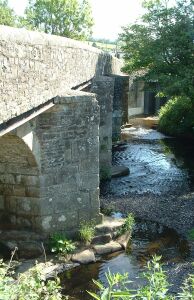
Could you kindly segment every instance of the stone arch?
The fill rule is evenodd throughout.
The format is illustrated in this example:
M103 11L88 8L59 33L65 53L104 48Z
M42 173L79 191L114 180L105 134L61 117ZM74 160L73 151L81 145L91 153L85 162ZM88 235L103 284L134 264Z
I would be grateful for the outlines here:
M31 150L21 138L13 134L7 134L0 138L0 229L7 230L36 230L36 219L39 214L39 200L40 194L39 189L39 169L35 158Z

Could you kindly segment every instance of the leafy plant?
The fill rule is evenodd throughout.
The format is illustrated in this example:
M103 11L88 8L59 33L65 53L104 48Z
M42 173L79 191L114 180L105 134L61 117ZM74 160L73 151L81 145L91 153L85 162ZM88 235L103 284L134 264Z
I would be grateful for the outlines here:
M192 230L189 230L187 237L188 235L188 239L193 240L194 240L194 228L190 229Z
M147 271L143 273L143 278L146 279L147 283L145 286L140 288L136 290L129 289L128 285L129 285L130 281L128 279L128 275L126 272L124 275L120 274L111 274L110 272L106 274L108 285L107 287L97 281L93 281L100 290L100 295L90 292L89 293L94 299L99 300L129 299L150 300L172 300L175 298L168 294L168 289L169 285L167 281L167 277L160 264L161 257L154 256L151 262L148 262Z
M158 300L163 299L168 300L173 299L169 294L168 296L169 283L168 283L166 274L163 270L160 264L161 257L159 256L154 256L152 260L153 261L148 262L147 265L147 271L143 273L143 278L145 278L146 279L148 284L141 288L137 291L137 296L141 299L154 299Z
M188 279L185 280L181 289L182 289L182 291L179 295L179 298L182 300L193 300L194 298L194 275L190 275Z
M123 32L120 36L125 63L123 70L130 74L135 73L138 78L144 79L148 88L156 92L160 91L167 96L176 96L185 95L192 99L194 95L193 82L194 45L193 40L194 29L193 22L193 0L176 0L174 6L171 1L161 0L154 1L150 0L143 0L142 4L145 12L142 16L136 23L123 28ZM153 88L153 82L157 84Z
M0 298L3 300L22 300L26 299L31 300L56 300L67 299L64 295L64 298L61 293L60 281L59 278L55 278L55 280L51 280L45 281L41 273L41 268L37 266L31 269L27 272L21 274L20 273L16 281L12 276L14 274L10 268L10 265L6 265L3 261L0 261Z
M0 23L1 25L14 26L15 24L15 16L14 12L8 5L8 1L6 0L0 0Z
M100 169L100 181L110 180L111 178L111 169L109 167L105 166L101 166Z
M80 224L79 235L81 240L85 243L86 243L86 244L91 242L95 234L95 226L93 222L83 222Z
M166 105L161 108L159 114L159 129L163 132L172 135L180 135L186 133L192 132L192 128L194 127L194 105L191 100L187 97L179 96L181 97L174 97L169 100L166 104Z
M119 230L118 234L121 235L128 231L130 231L128 232L132 231L132 229L135 223L135 221L134 217L132 213L129 213L125 220L124 224L122 226Z
M76 249L75 243L74 243L70 240L66 238L66 237L59 233L56 233L51 236L50 244L51 252L58 253L62 253L60 254L66 255L72 252Z
M29 28L43 31L47 33L58 35L80 40L86 40L91 34L91 29L93 25L93 20L92 16L91 9L89 2L85 0L80 1L76 0L30 0L26 9L24 17L21 18L20 22L22 26Z
M103 286L99 281L93 280L93 281L100 291L100 296L95 293L88 291L88 292L94 299L101 300L109 300L114 298L111 298L117 296L115 295L121 296L129 296L129 293L125 291L124 292L123 290L122 295L118 292L117 291L118 287L121 288L121 286L122 286L124 290L126 290L125 285L130 282L128 280L128 275L127 273L123 274L118 273L114 274L111 274L110 271L107 273L106 274L106 278L108 283L108 287ZM124 299L122 298L118 297L120 298L118 299Z

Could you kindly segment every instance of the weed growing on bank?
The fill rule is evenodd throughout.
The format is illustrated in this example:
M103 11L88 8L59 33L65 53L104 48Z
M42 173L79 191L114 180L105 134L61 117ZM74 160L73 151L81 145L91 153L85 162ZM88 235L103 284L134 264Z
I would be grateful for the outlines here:
M121 235L127 232L131 232L135 223L135 221L134 217L132 213L129 213L125 219L125 221L121 228L119 229L118 234L119 235Z
M60 281L57 277L55 279L46 281L42 276L40 267L36 266L32 269L27 272L18 275L17 279L13 278L14 273L10 266L10 265L5 264L1 259L0 264L0 299L3 300L54 300L69 299L65 296L62 296L61 292Z
M79 236L81 241L82 241L86 244L91 243L91 242L95 235L95 224L92 222L82 222L80 225L79 232Z
M52 235L50 239L50 248L51 252L64 255L65 256L73 252L76 248L75 243L68 239L63 235L59 233L56 233Z
M116 300L114 299L127 300L131 299L138 300L173 300L177 299L184 300L194 300L194 275L190 275L188 279L185 280L181 289L182 291L178 294L178 298L173 295L169 294L169 290L170 284L168 283L167 276L160 263L161 257L154 256L152 261L148 262L146 270L142 276L147 284L138 288L137 290L129 288L131 281L128 280L128 273L123 274L119 274L106 273L106 278L108 283L108 287L104 285L98 281L93 280L93 281L99 289L99 293L88 292L92 297L93 299L100 300Z

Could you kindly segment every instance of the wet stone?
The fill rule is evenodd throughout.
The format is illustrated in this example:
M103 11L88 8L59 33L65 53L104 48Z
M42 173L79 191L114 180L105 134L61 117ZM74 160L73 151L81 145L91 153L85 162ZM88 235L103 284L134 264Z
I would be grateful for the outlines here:
M94 253L92 250L84 250L84 251L77 253L72 256L72 261L75 262L82 264L87 264L93 262L97 261L96 260Z
M92 241L91 244L104 244L110 242L112 238L112 236L109 232L109 234L99 235L100 236L95 236Z
M106 254L116 252L122 249L122 247L119 243L112 241L112 242L102 245L97 245L93 246L93 248L98 255Z
M128 167L122 166L112 166L111 171L112 172L112 176L113 178L116 177L125 176L129 175L130 172Z

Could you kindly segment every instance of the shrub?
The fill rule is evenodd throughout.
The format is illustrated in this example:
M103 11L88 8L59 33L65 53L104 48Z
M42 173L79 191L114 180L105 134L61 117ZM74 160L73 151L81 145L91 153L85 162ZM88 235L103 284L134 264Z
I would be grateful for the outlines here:
M93 222L83 222L80 224L79 235L81 240L85 243L86 243L86 244L91 242L95 234L95 226Z
M159 130L160 130L165 133L171 135L179 135L187 133L191 133L193 131L194 123L194 106L191 99L188 98L184 96L178 96L180 97L175 97L171 99L160 109L159 116Z
M193 227L191 230L190 229L187 236L189 238L187 239L194 240L194 229Z
M66 238L66 237L59 233L56 233L51 236L50 243L51 252L58 253L62 254L66 256L68 254L72 252L76 249L75 243L74 243L70 240Z
M54 300L67 299L66 296L62 297L60 284L60 280L57 278L54 280L48 280L46 283L43 277L42 278L40 267L36 266L29 271L19 275L16 281L13 277L12 278L13 273L10 268L10 266L3 263L3 261L0 261L0 299L5 300L22 300L26 299L31 300Z
M134 217L132 213L129 213L125 220L124 224L123 224L118 233L119 235L123 234L128 231L132 231L132 229L135 223L135 221Z
M137 290L133 290L129 289L129 285L128 274L126 273L122 275L118 273L116 274L107 273L106 275L108 286L105 286L101 283L97 281L93 280L96 285L100 290L100 294L96 294L91 292L88 292L94 299L99 300L106 300L123 299L130 300L128 299L151 300L173 300L177 299L172 295L169 294L169 285L166 274L161 267L160 262L161 257L154 256L151 262L148 262L147 267L147 271L143 273L142 277L146 280L146 284L142 287L138 288ZM190 300L194 299L194 275L190 275L188 279L184 283L182 288L182 292L178 294L178 299L186 300Z
M185 280L182 287L181 286L182 291L179 295L179 298L182 300L190 300L194 299L194 275L190 275L188 279Z

